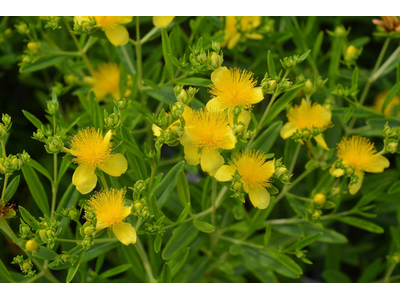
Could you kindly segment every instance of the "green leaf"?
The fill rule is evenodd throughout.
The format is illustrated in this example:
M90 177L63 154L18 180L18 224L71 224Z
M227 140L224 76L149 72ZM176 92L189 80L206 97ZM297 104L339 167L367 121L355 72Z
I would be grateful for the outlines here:
M89 94L90 100L91 114L92 118L94 127L97 129L103 130L103 115L99 104L93 91Z
M293 89L289 91L288 91L275 102L270 109L266 118L263 124L261 125L265 126L269 124L286 106L288 104L294 99L302 88L304 84L304 82Z
M6 202L6 203L11 200L11 199L15 193L19 185L20 179L20 175L18 175L14 177L12 181L8 184L4 194L4 199Z
M267 129L262 132L260 136L257 137L250 147L252 149L257 149L266 153L268 153L272 147L280 133L280 129L282 128L282 121L277 121L269 126Z
M82 250L81 255L80 253L79 257L75 263L70 269L69 267L68 273L66 279L66 283L70 283L72 281L76 274L79 268L85 254L86 250Z
M322 273L322 276L327 283L351 283L351 279L347 275L340 271L336 270L327 270Z
M40 228L40 224L39 223L36 219L36 218L31 215L24 207L20 206L19 207L19 211L23 220L29 225L32 229L37 230Z
M400 180L395 182L391 185L391 186L388 191L389 196L390 195L400 192Z
M105 253L106 253L120 245L120 242L118 241L114 242L111 242L93 246L86 253L84 257L83 262L86 262L92 260Z
M368 204L372 201L378 198L386 189L390 184L392 182L385 182L379 185L373 190L364 195L363 196L358 202L355 207L356 208L360 208Z
M267 218L271 212L274 205L272 200L270 204L266 209L261 210L257 210L256 212L252 218L248 229L244 238L245 239L246 239L252 235L256 230L260 228L260 224L262 226Z
M161 33L162 41L162 48L165 64L166 69L169 76L169 79L173 79L174 77L174 69L169 55L172 54L171 46L167 31L165 28L163 28Z
M136 73L135 63L133 51L131 46L129 45L122 45L124 46L115 47L119 56L127 71L130 75L132 75Z
M272 56L271 51L269 50L267 55L268 69L269 75L271 79L275 79L276 77L276 71L274 62Z
M0 277L10 283L15 283L14 279L12 277L3 263L1 259L0 260Z
M395 96L400 90L400 82L399 82L395 84L390 90L382 106L382 114L386 108Z
M108 278L125 272L131 268L131 264L124 264L110 269L100 274L99 273L99 277L104 278Z
M212 83L212 81L211 80L207 78L203 78L191 77L192 78L188 78L182 79L177 81L176 84L186 85L188 86L192 86L209 87Z
M284 254L280 253L275 250L268 249L260 249L254 248L247 246L241 246L242 251L239 252L244 259L249 261L256 265L261 266L264 268L273 270L273 271L290 278L298 278L302 274L302 270L291 258Z
M354 217L341 217L337 219L342 222L365 230L371 232L380 234L384 232L384 229L381 227L371 222L361 219Z
M131 265L131 270L135 276L141 280L143 283L145 280L145 275L146 273L143 267L143 265L137 253L137 251L134 245L124 246L126 245L121 245L119 249L122 253L122 257L125 261Z
M154 90L158 91L161 88L156 83L148 79L144 79L143 82L145 85L150 87Z
M33 159L31 157L28 164L31 166L43 175L48 178L51 183L52 183L53 180L51 175L43 166Z
M154 241L154 249L155 253L157 253L161 250L162 242L162 236L158 235L157 236Z
M24 115L36 128L40 129L43 125L43 123L36 117L27 111L23 110L22 111Z
M195 219L193 221L193 225L199 230L206 233L211 233L215 231L215 227L211 224L206 222Z
M172 87L168 86L163 86L158 90L145 90L145 93L162 103L169 104L167 105L174 104L177 102L177 101Z
M357 282L360 283L369 283L374 281L378 276L385 268L385 264L383 263L381 258L377 258L364 269L362 273Z
M356 90L358 89L358 81L359 75L358 77L359 71L358 73L358 68L355 68L352 74L352 89L353 87L355 91Z
M320 233L322 232L307 236L303 238L302 238L292 245L285 249L285 251L290 252L296 250L300 250L309 245L313 243L321 237L322 233Z
M56 259L59 255L54 251L48 248L44 245L41 245L38 250L39 251L34 252L33 255L36 258L43 260L52 260Z
M177 191L179 200L182 206L182 207L186 207L188 203L189 205L190 203L190 193L189 184L184 171L182 169L180 172L179 170L177 181Z
M159 280L160 283L171 283L172 278L171 271L168 265L168 263L165 263L163 266L162 272L161 272Z
M311 49L310 49L304 53L299 57L298 62L299 63L303 62L309 55L311 51Z
M320 51L324 36L324 31L321 30L318 34L316 39L315 40L311 54L312 57L315 62L317 58Z
M267 223L267 224L264 236L264 247L267 247L269 243L271 236L271 230L272 226L271 223Z
M176 222L178 224L182 223L187 217L190 211L191 207L190 203L188 203L181 213Z
M42 57L36 61L30 64L25 65L20 68L20 73L29 73L48 68L61 62L66 59L66 56L44 56Z
M167 174L162 180L159 185L158 185L154 188L153 193L157 199L158 201L158 206L161 208L170 197L171 194L175 188L176 187L178 174L183 168L185 163L186 162L182 161L178 163L167 173Z
M33 168L28 164L26 164L22 167L22 171L25 179L27 183L32 196L34 199L37 205L43 214L48 215L50 215L50 210L47 196L42 184Z
M185 248L176 253L175 255L168 263L171 270L172 277L175 276L184 264L189 254L190 248L188 247L186 248Z
M192 222L186 222L174 229L172 233L172 236L166 245L162 253L163 259L168 260L172 258L176 253L189 245L197 236L199 232L195 227Z
M61 163L61 164L60 168L58 172L57 183L59 183L63 177L67 170L68 170L71 163L70 161L63 159Z

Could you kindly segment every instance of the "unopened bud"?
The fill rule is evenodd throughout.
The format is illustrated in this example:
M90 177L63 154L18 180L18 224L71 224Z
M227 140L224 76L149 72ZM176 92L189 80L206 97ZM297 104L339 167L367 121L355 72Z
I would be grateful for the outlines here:
M305 84L304 89L306 94L310 93L313 87L313 84L310 79L308 79Z
M346 175L350 176L354 174L354 169L350 167L347 167L345 170Z
M136 212L142 210L144 206L143 205L142 203L138 202L134 204L133 207L134 211Z
M26 251L31 252L37 251L39 247L37 243L32 239L26 242L25 247Z
M39 50L40 48L40 44L36 42L30 42L27 44L27 48L32 51L35 52Z
M233 189L237 191L242 189L243 184L240 182L238 181L233 184Z
M395 153L397 151L398 147L398 142L391 142L387 145L386 150L387 152L391 153Z
M326 202L326 196L322 193L318 193L314 196L313 201L314 199L314 204L321 206Z

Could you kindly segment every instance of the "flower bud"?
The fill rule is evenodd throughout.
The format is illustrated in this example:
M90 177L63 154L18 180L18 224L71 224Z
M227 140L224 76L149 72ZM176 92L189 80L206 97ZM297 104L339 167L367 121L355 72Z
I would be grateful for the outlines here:
M94 227L90 226L88 226L84 228L84 234L88 236L94 235L92 234L95 233L95 231L96 231Z
M276 176L281 177L279 176L283 175L287 173L287 168L285 167L280 167L276 169L275 174Z
M322 214L321 211L317 210L313 213L312 218L312 219L317 220L321 217Z
M222 62L221 61L220 56L215 52L213 52L211 56L211 66L215 68L216 69L220 67Z
M58 101L57 101L49 100L51 101L47 101L47 112L51 115L55 115L57 112L59 108L59 104Z
M7 114L2 114L2 121L7 130L9 130L11 126L11 117Z
M232 187L233 187L233 189L237 191L242 189L243 185L241 182L238 181L234 183Z
M308 79L305 84L304 89L305 93L308 94L312 91L313 87L313 84L310 79Z
M186 103L188 99L188 97L187 93L185 89L182 89L179 94L177 98L179 99L177 100L183 103Z
M21 269L24 271L27 271L31 268L31 264L29 262L25 262L21 265Z
M87 76L86 75L83 79L83 84L86 85L94 85L94 81L95 82L93 77Z
M395 153L397 151L398 147L398 142L390 142L386 147L386 151L390 153Z
M354 169L351 167L347 167L345 170L346 175L350 176L354 174Z
M25 35L23 34L27 34L29 33L29 29L27 24L21 22L19 25L15 25L16 30L17 28L18 33L22 34Z
M141 202L138 202L133 205L133 210L136 212L142 210L144 206Z
M39 247L39 245L32 239L28 241L27 241L25 245L25 247L26 251L31 252L37 251Z
M303 129L302 134L303 139L308 139L309 138L311 134L309 130L304 130Z
M234 127L234 132L237 134L243 133L244 129L245 131L245 126L241 124L239 124Z
M314 196L313 201L314 199L314 204L321 206L326 202L326 196L322 193L318 193Z
M64 80L67 85L73 85L76 81L76 76L73 74L67 74L64 76Z
M36 42L30 42L27 44L27 48L32 51L35 52L37 52L40 48L40 44Z

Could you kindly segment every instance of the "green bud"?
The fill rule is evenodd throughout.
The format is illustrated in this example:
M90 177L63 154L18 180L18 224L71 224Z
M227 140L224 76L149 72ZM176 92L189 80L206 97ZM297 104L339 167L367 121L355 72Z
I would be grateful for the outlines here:
M2 121L7 131L9 131L11 127L12 123L11 122L11 117L7 114L2 114Z
M7 132L4 125L0 123L0 140L2 140L6 137L7 133Z
M232 187L233 189L237 191L242 189L243 185L241 182L238 181L234 183Z
M15 27L20 34L24 35L29 33L29 30L28 25L22 22L20 24L16 25L15 26Z
M59 136L50 136L47 141L47 145L45 146L48 153L52 154L61 152L62 148L63 150L64 144L62 138Z
M105 120L105 126L109 129L115 130L116 129L122 124L122 120L121 120L120 116L114 113L113 113L109 115L106 115L105 113L105 117L104 122Z
M354 168L350 167L347 167L345 170L346 175L350 176L354 174Z
M49 100L48 102L47 100L47 112L51 115L55 115L57 112L59 108L59 104L58 101Z
M386 151L390 153L395 153L397 151L398 147L398 142L393 141L393 142L388 143L386 147Z

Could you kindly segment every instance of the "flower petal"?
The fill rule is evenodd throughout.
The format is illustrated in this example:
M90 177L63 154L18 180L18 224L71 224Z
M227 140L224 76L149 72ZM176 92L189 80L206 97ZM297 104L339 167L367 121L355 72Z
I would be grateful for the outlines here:
M109 144L112 136L112 130L109 130L106 134L103 140L103 143L107 145Z
M211 79L214 85L218 85L221 81L224 81L229 80L229 79L231 75L227 67L220 67L218 68L212 72L211 77Z
M225 150L234 149L237 142L237 139L235 135L234 134L233 130L229 127L229 130L225 136L225 137L220 146L222 150L223 149L227 149Z
M174 16L153 16L153 25L158 28L164 28L168 26L173 20L176 17Z
M364 176L364 172L359 170L356 170L355 173L359 178L357 183L352 185L353 186L349 186L349 191L351 195L353 195L357 193L360 189L361 188Z
M220 167L214 175L216 180L223 182L230 181L236 170L237 169L233 166L228 165L224 165Z
M330 150L329 149L324 138L322 134L320 134L314 137L314 138L318 145L322 148L326 150Z
M290 122L288 122L281 128L280 133L281 137L284 139L286 139L290 137L296 132L297 128Z
M152 129L154 136L155 136L157 137L161 135L161 128L154 124L152 125Z
M241 37L241 33L237 33L233 35L229 40L227 47L230 51L231 50L236 46L239 41Z
M211 176L215 176L214 175L219 168L224 164L224 159L217 150L213 150L203 149L201 154L201 158L200 161L202 169L204 172L208 172Z
M370 162L367 167L364 167L364 171L372 173L379 173L383 172L384 169L389 167L391 165L390 164L389 160L385 157L381 155L377 154L374 154Z
M188 131L188 130L185 129L184 133L180 140L181 145L185 147L194 148L194 142L192 137Z
M78 166L74 173L72 178L72 182L76 187L77 190L82 194L87 194L91 192L96 186L97 182L97 177L94 172L96 168L91 168L82 165Z
M126 206L122 208L121 217L121 219L125 219L126 218L130 215L132 211L132 207L130 206Z
M249 197L251 201L255 208L264 209L268 207L270 202L270 195L266 189L264 188L250 188L249 191Z
M112 226L112 228L113 232L119 241L123 244L127 246L131 244L135 244L136 242L137 235L136 234L135 228L130 224L126 222L121 222Z
M215 97L207 102L206 107L208 111L220 111L224 109L224 107L222 107L218 99L218 97Z
M120 153L114 153L105 163L105 164L100 167L101 170L110 175L116 177L118 177L125 173L128 167L128 164L126 159L125 156Z
M198 148L184 147L184 151L185 157L186 162L191 165L197 165L199 164L201 155Z
M118 21L116 22L119 24L126 24L131 22L133 18L132 16L120 16Z
M264 97L261 86L256 88L253 88L249 97L248 100L249 103L254 104L261 102L264 98Z
M108 29L105 30L105 33L109 41L115 46L121 46L127 44L129 40L129 34L127 30L124 26L120 25L115 26L115 27Z
M98 232L108 227L109 226L105 223L100 221L97 221L96 226L96 232Z
M329 170L330 174L335 177L340 177L344 175L344 170L342 169L336 169L335 164L332 164L331 168Z
M246 33L245 36L250 39L261 40L265 37L264 36L258 33Z
M249 124L251 120L251 114L250 112L246 110L242 110L242 111L238 117L238 121L243 123L246 126L244 127L248 127Z

